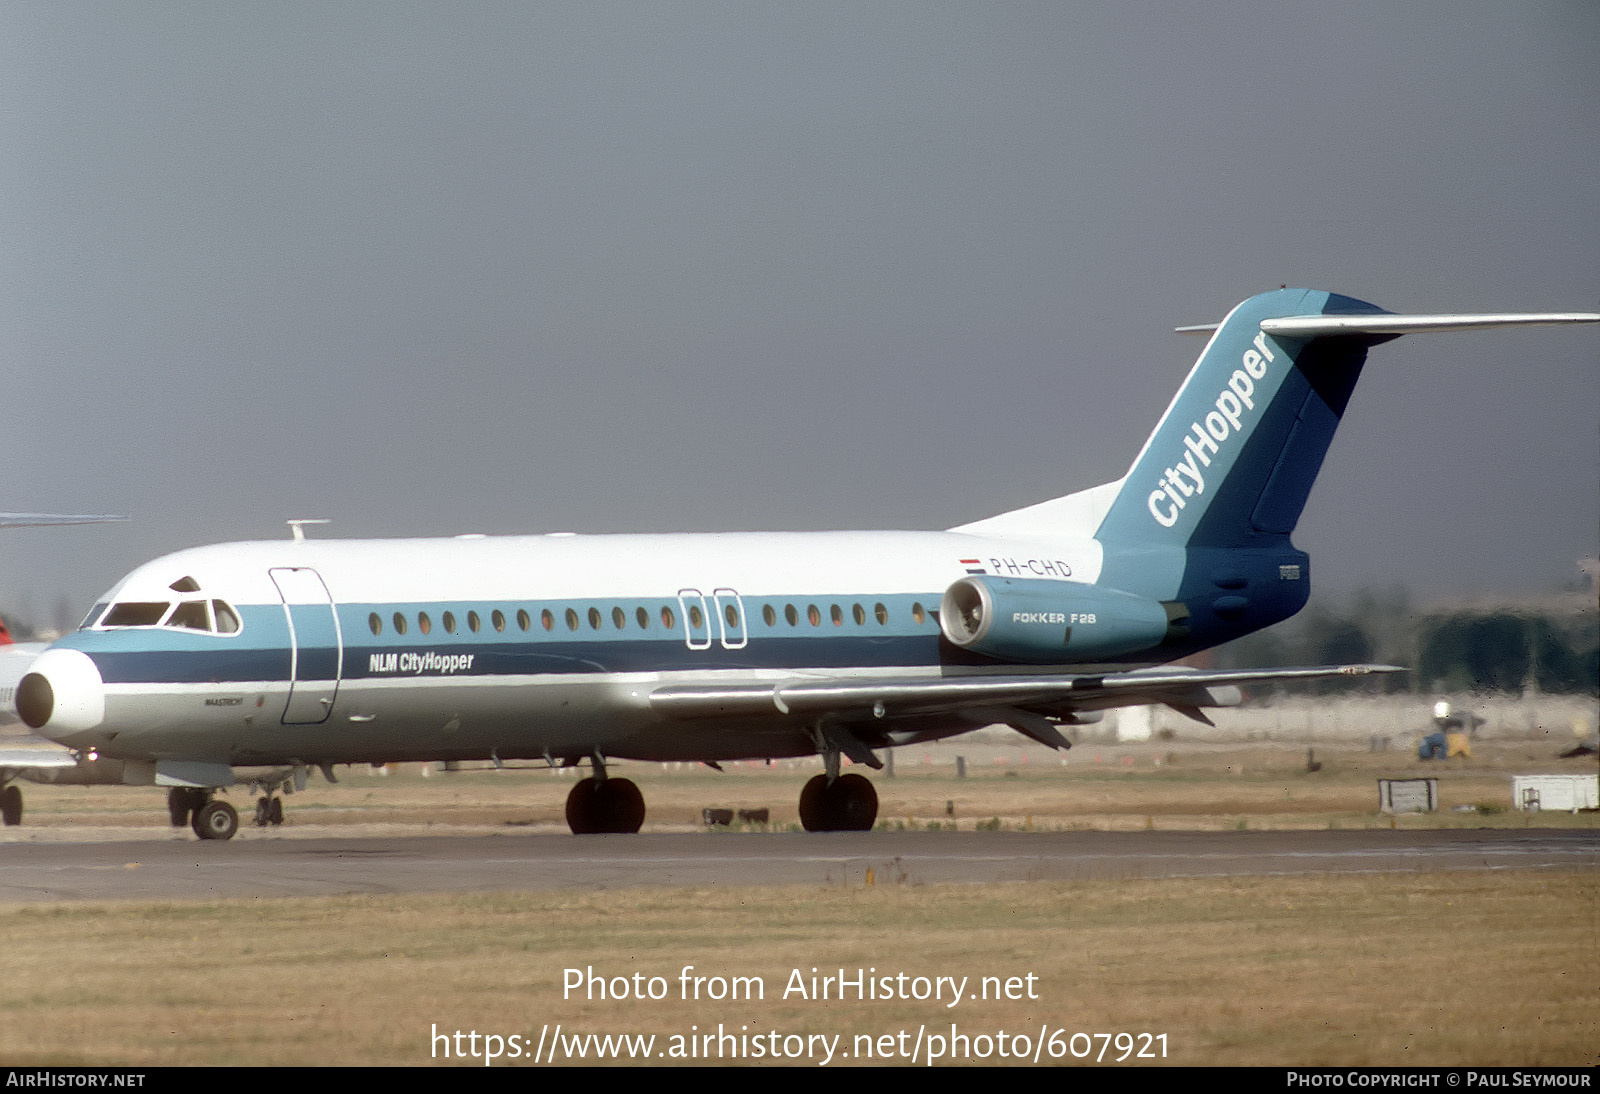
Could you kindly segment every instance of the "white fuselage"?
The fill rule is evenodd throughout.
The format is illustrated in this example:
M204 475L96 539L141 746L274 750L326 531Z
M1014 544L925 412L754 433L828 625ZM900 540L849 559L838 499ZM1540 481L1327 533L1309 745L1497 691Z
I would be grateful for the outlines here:
M1004 539L952 532L841 532L678 535L536 536L356 541L290 541L226 544L167 555L132 572L49 657L92 659L103 700L47 730L64 744L130 760L197 759L234 764L609 755L656 759L715 759L803 754L817 750L804 719L770 716L675 720L652 709L648 695L659 685L923 676L985 668L953 657L937 622L938 599L952 581L976 572L1076 583L1092 583L1100 570L1100 546L1092 540ZM898 723L900 740L971 729L971 722L944 718Z

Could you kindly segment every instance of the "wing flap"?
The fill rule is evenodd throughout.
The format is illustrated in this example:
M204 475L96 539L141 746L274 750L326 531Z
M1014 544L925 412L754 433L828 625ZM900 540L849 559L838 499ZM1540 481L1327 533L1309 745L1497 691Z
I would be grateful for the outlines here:
M1363 664L1268 670L1197 670L1178 667L1143 669L1108 674L1008 675L791 681L770 685L668 685L655 689L648 698L652 711L677 719L736 716L854 714L870 712L876 717L961 711L975 707L1056 707L1062 712L1159 703L1178 707L1229 706L1239 703L1238 688L1258 683L1402 672L1397 666Z

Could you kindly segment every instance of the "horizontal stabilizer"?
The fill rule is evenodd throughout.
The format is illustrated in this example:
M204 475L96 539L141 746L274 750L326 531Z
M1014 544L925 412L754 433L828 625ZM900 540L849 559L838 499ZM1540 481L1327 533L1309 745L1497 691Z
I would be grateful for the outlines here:
M1600 313L1502 313L1496 314L1423 315L1370 314L1366 315L1348 315L1326 314L1295 316L1261 320L1259 329L1278 337L1310 337L1358 334L1394 335L1443 331L1457 331L1528 325L1553 325L1600 322Z
M1355 315L1319 314L1262 319L1259 324L1260 330L1278 337L1310 337L1365 334L1394 336L1411 333L1458 331L1529 325L1562 325L1600 322L1600 313L1498 313L1443 315L1400 315L1380 313ZM1219 323L1186 325L1174 329L1178 334L1212 334L1220 327Z

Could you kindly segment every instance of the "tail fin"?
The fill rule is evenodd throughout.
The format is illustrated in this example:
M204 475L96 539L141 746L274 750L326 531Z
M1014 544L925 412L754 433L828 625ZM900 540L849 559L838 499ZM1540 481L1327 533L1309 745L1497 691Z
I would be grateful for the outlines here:
M1153 546L1241 547L1282 541L1294 528L1365 361L1368 346L1398 335L1372 332L1361 321L1388 316L1380 308L1348 297L1306 290L1281 290L1258 295L1238 305L1222 322L1135 461L1096 533L1101 542ZM1263 326L1284 318L1340 317L1355 328L1326 333L1269 333Z
M1285 289L1257 295L1238 305L1219 325L1179 329L1213 336L1123 480L960 526L951 530L1002 535L1091 535L1108 546L1159 551L1169 548L1283 547L1295 527L1371 347L1404 334L1538 324L1597 323L1600 313L1398 315L1347 296L1305 289Z

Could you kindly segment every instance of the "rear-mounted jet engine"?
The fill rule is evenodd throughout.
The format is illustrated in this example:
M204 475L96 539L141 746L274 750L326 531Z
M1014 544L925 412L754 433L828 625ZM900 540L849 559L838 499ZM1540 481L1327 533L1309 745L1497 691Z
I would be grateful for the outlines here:
M1162 602L1116 590L1070 581L983 576L962 578L950 586L942 597L940 623L945 637L956 646L999 659L1037 663L1055 663L1098 659L1154 648L1167 637L1170 616Z

